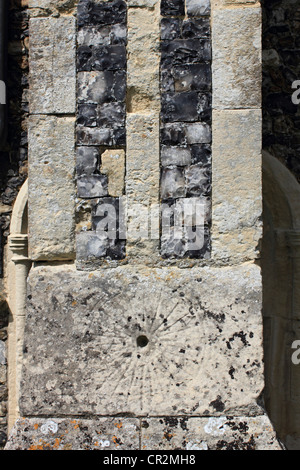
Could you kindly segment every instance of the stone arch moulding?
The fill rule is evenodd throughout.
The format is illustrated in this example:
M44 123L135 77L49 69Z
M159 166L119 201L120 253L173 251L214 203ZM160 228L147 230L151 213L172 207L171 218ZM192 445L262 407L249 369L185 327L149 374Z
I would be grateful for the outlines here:
M22 352L26 304L27 282L27 278L31 265L28 255L28 179L21 188L14 205L10 227L10 234L8 239L7 258L7 299L10 310L9 332L8 345L8 385L9 389L8 406L8 427L11 428L19 414L18 406L19 392L19 387L21 375Z

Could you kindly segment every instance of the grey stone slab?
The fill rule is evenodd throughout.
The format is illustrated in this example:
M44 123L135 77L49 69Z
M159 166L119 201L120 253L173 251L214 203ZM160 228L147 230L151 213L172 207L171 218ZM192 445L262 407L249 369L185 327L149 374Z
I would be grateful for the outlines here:
M147 419L142 421L141 430L141 445L144 450L185 450L191 452L190 459L193 451L232 450L257 450L282 450L276 438L276 435L268 417L266 415L255 417L242 416L230 418L224 416L220 417L202 418L175 418Z
M216 9L213 16L212 40L213 56L213 107L219 109L261 108L261 102L261 8L227 8L225 9Z
M75 113L76 105L76 25L75 18L71 17L66 17L54 18L32 18L30 21L30 112L34 114L60 114Z
M59 419L52 417L45 419L19 419L15 424L10 434L5 450L29 450L60 451L81 450L116 451L135 450L139 449L139 420L130 418L101 418L93 420L89 419Z
M73 118L46 116L31 116L29 123L29 242L30 256L32 260L45 259L74 259L75 227L75 203L76 191L74 179L75 161L75 150L74 145L75 123Z
M263 413L257 402L264 386L263 366L260 270L258 266L248 264L234 267L181 269L175 268L150 269L127 266L90 272L80 272L71 267L54 266L33 268L29 276L27 313L25 331L23 376L21 388L20 408L22 416L53 416L54 411L65 416L93 415L110 416L129 413L135 416L188 416L255 415ZM141 337L147 337L146 345L141 345Z

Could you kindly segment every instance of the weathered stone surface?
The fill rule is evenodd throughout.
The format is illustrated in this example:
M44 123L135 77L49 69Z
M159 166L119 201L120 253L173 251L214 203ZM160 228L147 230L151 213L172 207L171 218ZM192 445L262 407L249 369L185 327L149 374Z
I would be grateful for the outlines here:
M54 450L58 451L83 450L121 450L119 451L139 449L139 420L130 418L101 418L93 420L83 419L59 419L55 417L46 419L24 419L20 418L16 423L12 430L5 448L5 450Z
M155 111L159 112L160 102L160 85L159 81L160 69L160 27L159 2L157 2L154 8L150 10L143 8L130 8L128 12L128 42L127 51L128 55L127 68L127 105L129 113L147 113Z
M4 342L2 341L0 341L0 365L5 365L6 363L6 347Z
M101 156L101 172L108 176L108 195L115 197L119 197L123 195L125 186L125 151L120 149L121 150L108 150L104 152Z
M261 184L261 142L259 137L261 133L261 114L260 110L231 111L215 111L213 115L213 190L212 194L213 208L212 220L213 224L212 239L213 253L214 258L237 260L254 259L257 255L257 247L261 234L261 220L262 207Z
M126 194L130 202L146 204L153 202L158 202L160 175L160 169L159 160L160 156L159 143L159 115L155 113L148 114L131 114L127 115L127 147L126 170Z
M261 12L260 8L237 8L229 9L215 10L213 16L212 45L213 51L213 88L214 92L213 101L213 107L219 109L260 108L261 98Z
M48 116L31 116L29 124L29 243L30 259L34 260L43 259L74 259L75 205L75 198L76 192L74 182L75 154L74 143L74 118Z
M76 62L75 39L76 35L75 18L69 17L64 17L60 18L34 18L30 20L30 112L34 114L66 114L75 112L76 74L75 60Z
M230 418L225 417L215 418L175 418L147 419L142 421L141 430L141 441L143 450L176 450L199 451L225 450L229 451L234 450L282 450L276 438L276 435L268 417L265 415L253 418L245 416Z
M53 409L64 415L110 415L129 413L139 416L151 415L234 416L263 414L256 402L264 386L261 317L261 287L260 268L250 264L231 268L151 269L122 267L88 273L78 272L72 268L42 267L32 269L29 277L28 306L25 335L23 380L21 394L21 415L53 416ZM148 343L142 347L140 337L147 337Z

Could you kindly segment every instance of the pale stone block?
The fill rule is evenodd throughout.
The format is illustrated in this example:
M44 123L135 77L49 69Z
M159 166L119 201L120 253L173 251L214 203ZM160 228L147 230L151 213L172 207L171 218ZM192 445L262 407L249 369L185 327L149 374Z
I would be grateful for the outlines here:
M71 17L51 18L32 18L30 21L30 112L33 114L58 114L75 113L76 105L76 25L75 18Z
M261 234L262 195L261 188L261 112L257 110L225 111L213 111L213 135L212 158L213 164L212 219L213 223L212 238L212 256L216 259L238 259L242 260L255 258L258 254L256 250Z
M213 108L218 109L257 108L261 108L261 12L260 8L236 8L232 9L220 9L214 11L212 18L212 43L213 59L212 63L213 81Z
M126 193L129 202L140 203L145 204L158 202L160 187L160 155L159 132L160 123L158 114L153 113L151 114L131 114L127 115L127 148L126 171Z
M74 144L74 133L75 123L73 118L62 118L46 116L31 116L29 123L29 243L30 259L36 260L43 259L74 259L75 201L76 192L74 182L75 155Z
M244 415L253 416L264 413L257 402L264 386L263 365L260 268L253 263L235 267L182 269L172 268L151 269L127 266L90 272L79 272L72 268L52 267L36 267L30 271L24 349L23 378L20 403L22 416L52 416L54 409L61 415L69 416L86 414L101 415L132 414L136 416L239 416Z
M232 450L282 450L276 438L276 434L268 417L264 414L263 416L251 417L246 416L234 417L189 418L176 418L146 419L142 421L141 432L141 448L144 450L165 450L172 451L181 450L190 451L190 456L193 455L193 451ZM189 453L184 457L189 458Z
M120 197L124 194L125 180L125 150L106 150L101 156L101 173L107 175L108 179L108 195L115 197Z
M134 450L139 448L139 420L132 418L100 418L92 420L86 419L60 419L51 417L46 419L37 419L33 418L25 419L18 419L13 428L10 434L5 450L54 450L58 451L83 450L114 450Z
M160 107L160 13L159 2L156 2L155 8L152 10L141 8L130 8L128 12L128 44L127 48L128 56L127 70L128 104L129 111L134 113L139 112L148 112L155 109L159 111Z

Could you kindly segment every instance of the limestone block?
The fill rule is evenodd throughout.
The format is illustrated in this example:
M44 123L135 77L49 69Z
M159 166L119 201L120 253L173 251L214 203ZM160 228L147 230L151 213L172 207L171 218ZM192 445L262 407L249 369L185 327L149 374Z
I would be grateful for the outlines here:
M260 269L256 265L246 264L237 267L179 269L175 268L148 269L127 266L91 272L80 272L72 268L52 267L38 267L31 270L29 277L28 303L25 332L23 377L20 403L22 416L53 416L54 411L65 416L130 414L136 416L222 416L235 416L264 414L257 402L264 386L263 367Z
M29 123L29 243L30 259L36 260L43 259L73 259L74 255L75 209L75 198L76 192L74 182L75 156L74 143L74 132L75 124L73 118L60 118L52 116L31 116Z
M130 418L101 418L97 420L79 419L59 419L55 418L41 419L36 419L18 419L10 434L5 450L55 450L59 451L72 450L121 450L119 451L138 449L139 445L139 420Z
M261 108L261 12L260 8L236 8L234 9L220 9L214 11L212 18L212 40L213 60L212 64L213 74L213 107L219 109L230 108L234 109L245 108Z
M160 27L159 2L157 2L153 10L141 8L130 8L128 12L128 42L127 51L128 55L127 70L128 102L129 112L147 112L154 109L159 110L160 104L160 91L159 82L160 60Z
M126 194L129 200L147 205L150 202L158 202L160 178L160 162L159 133L159 115L155 113L148 114L129 114L127 117L127 148L126 171Z
M30 112L34 114L58 114L75 113L76 99L76 70L75 66L76 54L76 25L75 18L71 17L66 17L54 18L32 18L30 21Z
M276 435L268 417L264 415L252 418L245 416L230 418L225 417L197 418L175 418L147 419L142 421L141 432L141 448L144 450L177 450L198 451L205 450L209 451L216 450L282 450L276 438Z
M122 196L124 192L125 180L125 154L124 150L106 150L101 156L101 172L107 175L108 179L108 194L114 197L118 197Z
M213 257L224 259L254 259L257 255L257 247L261 234L262 197L261 192L261 114L259 110L224 111L213 112L213 144L212 148L213 154L213 186L212 197L213 213L212 217L213 225L212 239Z

